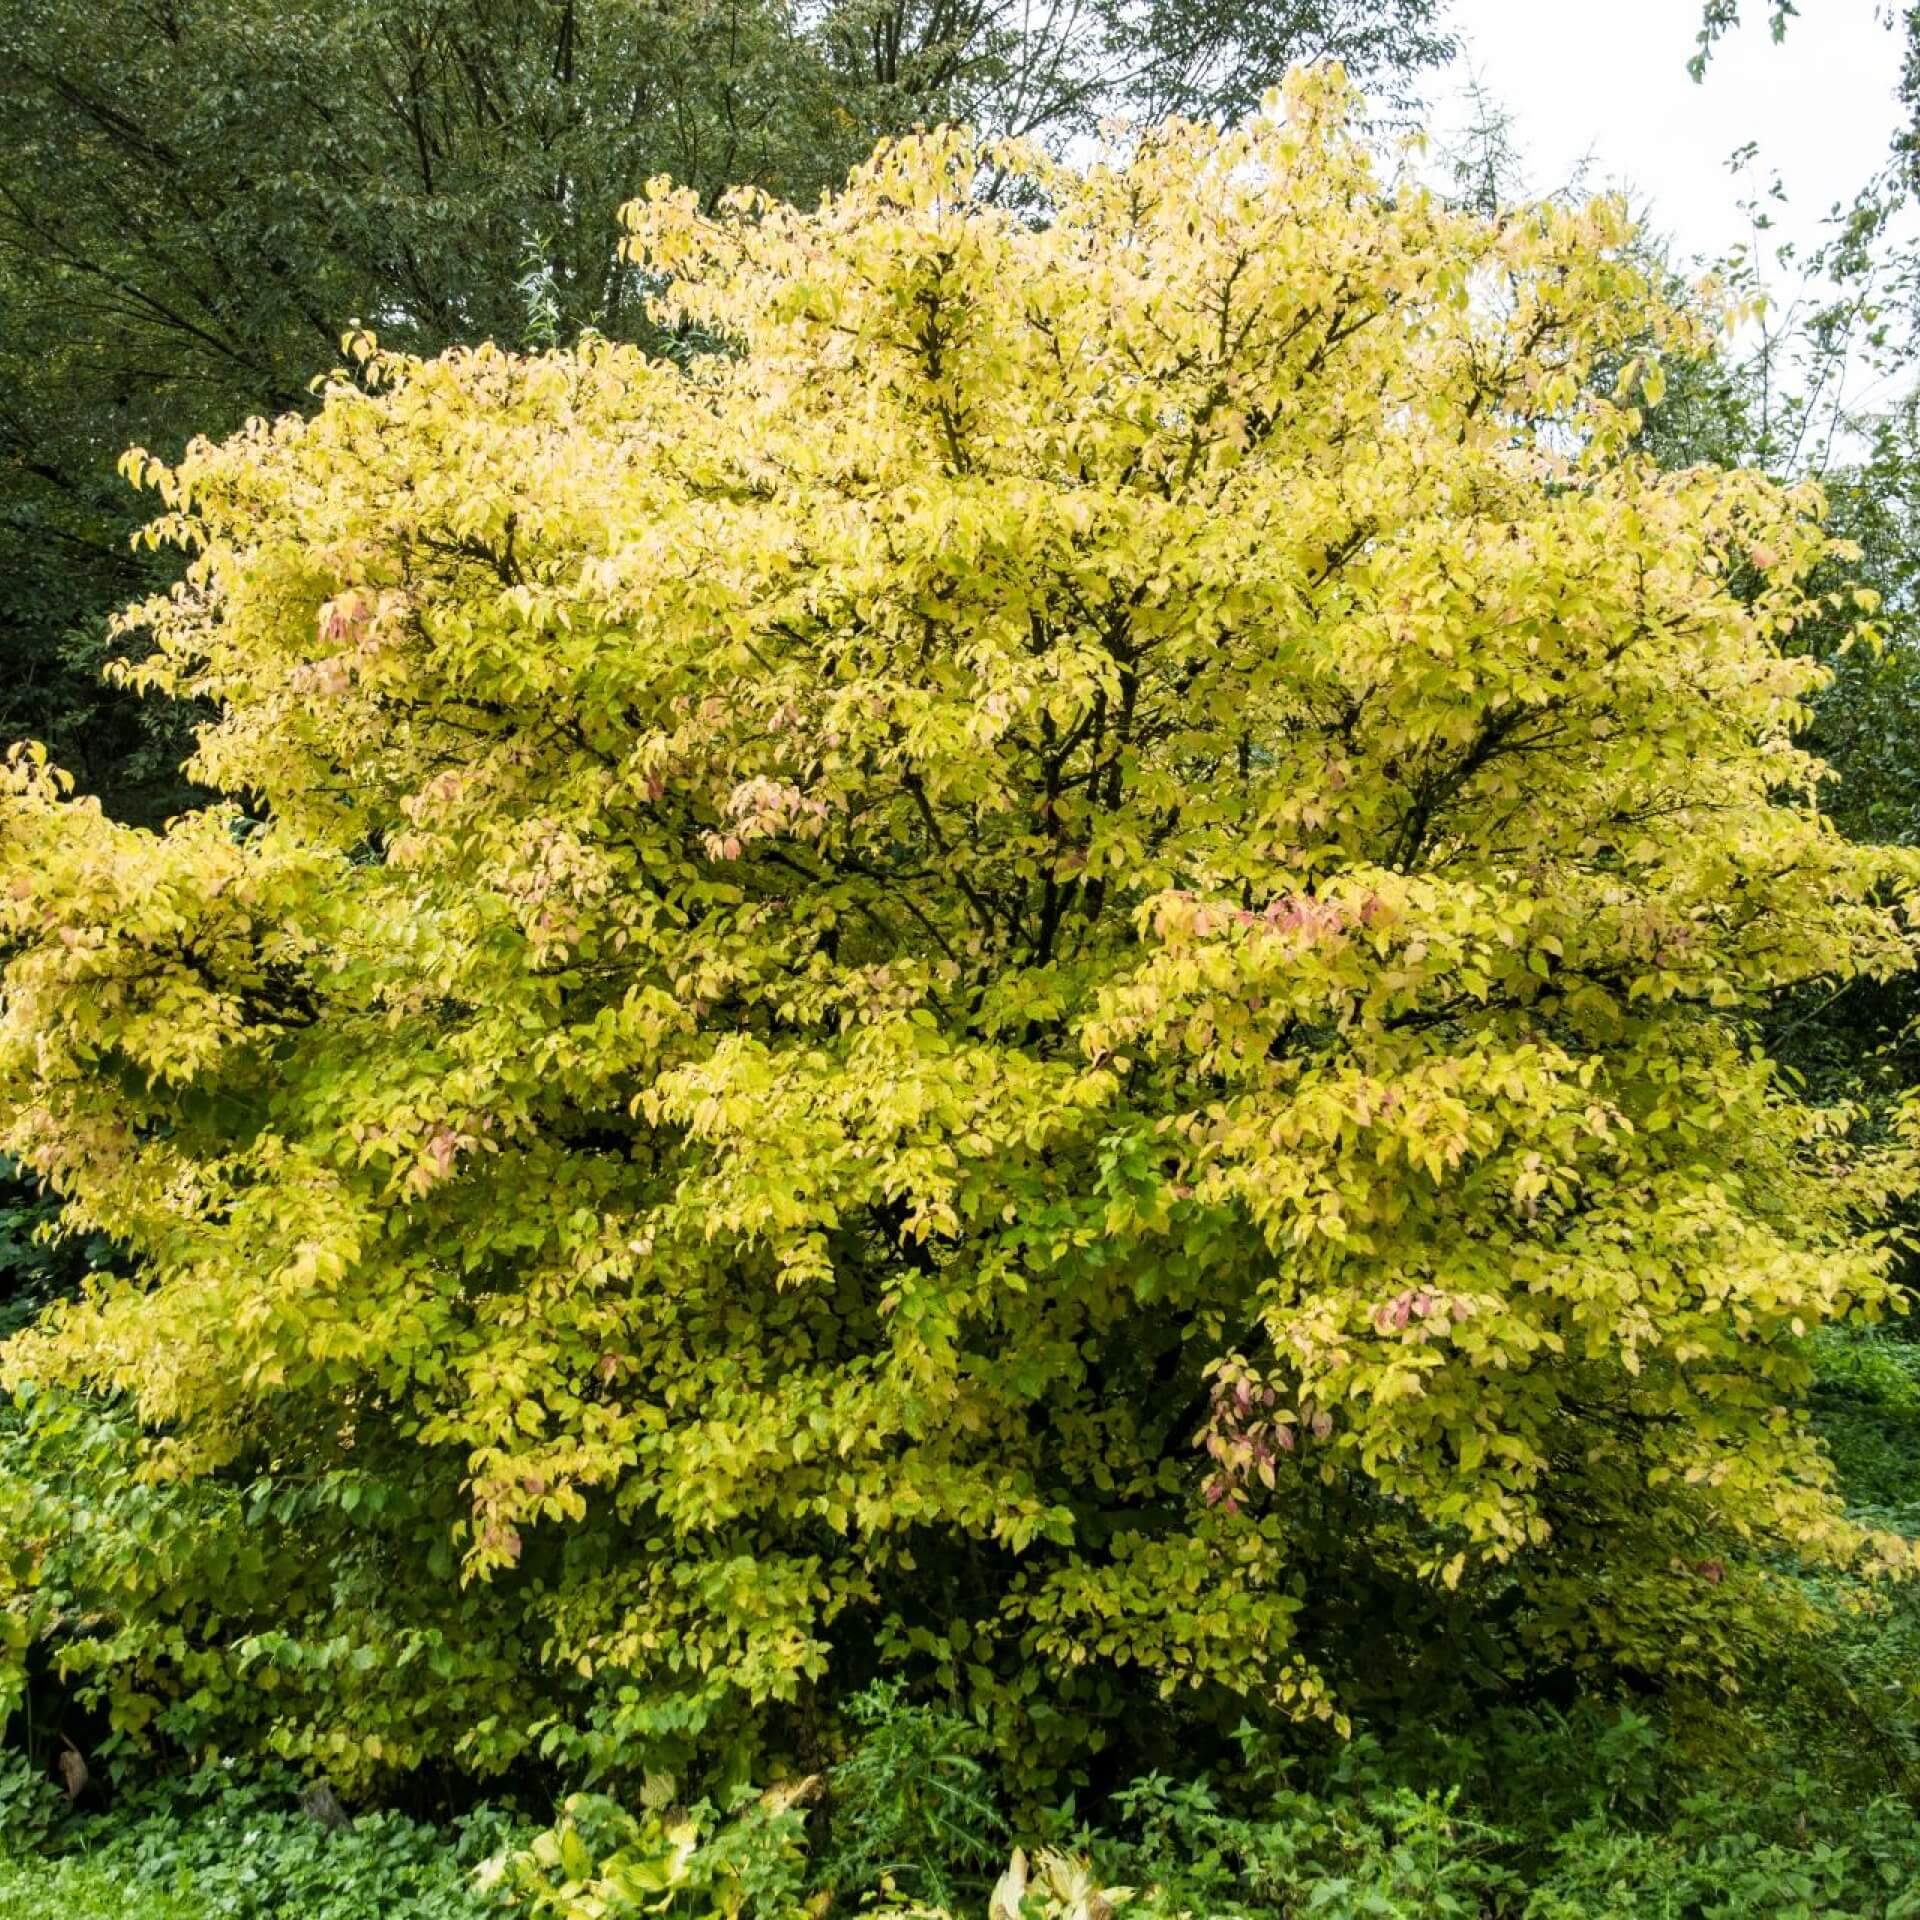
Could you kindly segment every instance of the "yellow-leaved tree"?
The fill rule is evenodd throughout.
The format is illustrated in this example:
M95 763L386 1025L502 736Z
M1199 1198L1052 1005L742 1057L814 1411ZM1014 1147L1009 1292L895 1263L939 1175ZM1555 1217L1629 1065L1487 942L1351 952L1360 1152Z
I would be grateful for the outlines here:
M712 216L664 186L629 210L630 240L689 350L677 364L597 341L524 358L485 348L419 363L361 343L316 412L131 468L167 505L151 534L193 554L184 586L140 610L146 683L212 704L193 774L232 799L153 834L113 824L24 752L0 799L0 1138L119 1264L5 1350L25 1410L6 1481L14 1641L42 1639L128 1731L259 1736L352 1776L449 1754L483 1769L538 1749L615 1765L755 1743L806 1757L844 1689L884 1668L963 1699L1038 1771L1167 1712L1337 1717L1388 1673L1579 1666L1716 1686L1799 1619L1794 1567L1863 1568L1896 1552L1845 1521L1799 1406L1816 1328L1887 1301L1890 1249L1874 1227L1906 1164L1797 1100L1750 1025L1782 989L1907 966L1906 858L1841 840L1792 735L1820 670L1782 650L1830 548L1814 496L1742 471L1658 472L1633 446L1665 356L1701 351L1706 321L1663 302L1613 202L1478 218L1377 170L1338 75L1313 75L1238 132L1171 125L1082 170L948 133L891 146L813 213L741 193ZM973 193L982 167L1020 182L1009 213Z

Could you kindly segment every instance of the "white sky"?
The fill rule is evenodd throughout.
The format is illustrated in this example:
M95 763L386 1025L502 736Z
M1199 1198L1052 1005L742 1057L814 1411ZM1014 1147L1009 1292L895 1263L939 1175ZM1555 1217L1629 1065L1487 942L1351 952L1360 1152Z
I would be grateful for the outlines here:
M1790 198L1772 238L1810 239L1833 202L1850 198L1883 161L1896 120L1900 37L1876 23L1876 0L1806 0L1780 46L1767 31L1768 0L1744 0L1742 26L1719 43L1702 85L1685 71L1699 26L1700 0L1454 0L1451 23L1465 43L1463 58L1512 117L1531 189L1545 191L1565 185L1588 159L1587 185L1630 188L1636 210L1650 210L1650 225L1674 239L1676 261L1717 256L1749 234L1738 203L1778 173ZM1442 136L1463 122L1456 78L1429 83L1435 133ZM1753 170L1742 180L1728 172L1728 155L1751 140L1760 144Z

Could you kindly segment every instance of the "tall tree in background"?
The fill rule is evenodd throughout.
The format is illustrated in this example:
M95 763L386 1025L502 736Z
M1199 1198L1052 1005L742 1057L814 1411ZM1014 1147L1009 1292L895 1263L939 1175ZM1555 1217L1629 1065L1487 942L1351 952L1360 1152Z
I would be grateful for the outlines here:
M949 119L1012 134L1046 137L1091 129L1102 115L1119 112L1145 120L1177 115L1233 119L1247 114L1290 65L1333 57L1369 80L1382 104L1404 107L1416 71L1451 54L1452 41L1437 29L1438 0L1108 0L831 0L817 16L838 77L848 89L872 90L893 109L893 120Z
M741 181L809 200L885 132L942 119L1059 138L1111 111L1236 115L1295 60L1335 54L1391 102L1447 47L1430 0L1172 0L1140 7L1109 0L835 0L806 8L772 0L7 0L0 4L0 101L9 143L0 197L0 738L41 735L115 811L154 820L178 803L176 740L99 685L105 617L151 577L126 546L134 515L113 463L131 442L177 451L190 435L299 406L350 322L423 353L478 339L550 341L592 326L620 339L645 335L637 284L616 250L615 210L657 172L711 197Z

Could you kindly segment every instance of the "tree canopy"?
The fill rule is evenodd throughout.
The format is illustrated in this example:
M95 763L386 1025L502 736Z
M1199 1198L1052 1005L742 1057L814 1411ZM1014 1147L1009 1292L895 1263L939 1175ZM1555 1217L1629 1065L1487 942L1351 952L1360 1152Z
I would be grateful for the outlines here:
M180 803L181 725L133 713L99 688L105 616L164 577L128 558L134 515L113 463L135 441L172 457L194 433L227 434L250 415L300 407L350 324L375 326L389 344L431 354L453 344L563 341L588 324L616 339L646 334L641 286L616 246L616 210L659 171L711 200L731 184L756 183L803 203L840 178L881 134L948 119L1056 139L1088 129L1103 112L1240 112L1295 59L1336 55L1401 98L1418 69L1447 52L1434 0L1197 0L1028 6L841 0L805 9L770 0L145 0L13 0L0 11L0 107L9 128L0 222L0 739L43 737L120 816L157 821Z
M1809 1612L1795 1565L1862 1570L1906 1551L1844 1517L1802 1407L1814 1330L1885 1302L1891 1249L1876 1226L1908 1157L1805 1104L1754 1043L1752 1021L1784 991L1907 967L1909 855L1850 843L1822 815L1796 730L1826 670L1787 647L1803 621L1855 612L1813 489L1705 467L1663 472L1637 445L1644 413L1706 325L1648 273L1617 203L1472 214L1376 169L1343 80L1322 72L1235 132L1178 122L1083 167L951 132L889 144L817 210L654 182L626 216L657 324L711 350L357 351L318 407L128 468L164 499L149 537L192 555L184 582L140 607L146 688L210 706L191 772L229 799L153 832L115 823L30 752L11 761L0 841L0 1142L128 1262L7 1346L39 1465L9 1478L13 1634L51 1640L124 1728L250 1727L351 1777L450 1753L486 1769L540 1745L607 1763L732 1742L803 1754L834 1699L882 1667L971 1700L1032 1778L1176 1696L1202 1715L1339 1717L1387 1676L1458 1658L1720 1685ZM104 1458L126 1470L76 1531L60 1494ZM972 198L982 167L1021 186L998 210Z

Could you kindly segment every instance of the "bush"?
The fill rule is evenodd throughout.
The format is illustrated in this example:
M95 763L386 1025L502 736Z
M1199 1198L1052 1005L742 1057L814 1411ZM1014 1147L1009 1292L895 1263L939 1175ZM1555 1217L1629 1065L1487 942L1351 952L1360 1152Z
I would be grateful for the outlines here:
M1455 1794L1386 1787L1331 1797L1281 1791L1250 1815L1225 1812L1205 1778L1177 1784L1157 1774L1134 1784L1117 1802L1122 1817L1139 1825L1141 1840L1117 1851L1116 1873L1147 1888L1134 1910L1158 1920L1204 1914L1211 1920L1299 1913L1354 1920L1369 1916L1479 1916L1520 1884L1498 1856L1507 1838L1459 1809Z
M1920 1913L1920 1830L1911 1805L1885 1797L1842 1811L1821 1782L1791 1775L1779 1800L1755 1803L1712 1792L1689 1800L1665 1833L1619 1828L1596 1816L1557 1837L1552 1867L1525 1907L1525 1920L1640 1920L1650 1912L1688 1920L1737 1920L1764 1914L1827 1920L1909 1920ZM1788 1801L1789 1820L1779 1820L1781 1798Z
M192 777L235 798L151 833L111 823L24 752L0 796L0 1143L128 1261L6 1346L24 1417L5 1445L11 1615L128 1741L252 1740L354 1783L446 1758L491 1772L542 1756L588 1784L666 1765L692 1784L813 1773L841 1750L841 1702L886 1674L989 1729L1015 1800L1179 1749L1203 1764L1238 1720L1340 1723L1350 1703L1554 1673L1714 1688L1821 1616L1806 1567L1844 1576L1908 1554L1842 1514L1804 1405L1817 1329L1885 1303L1889 1248L1863 1225L1910 1176L1906 1151L1805 1106L1751 1042L1753 1016L1800 984L1902 968L1910 856L1849 845L1821 815L1793 730L1822 671L1781 651L1832 548L1811 494L1740 472L1659 472L1632 448L1667 352L1705 331L1650 284L1616 204L1477 217L1380 178L1339 79L1320 73L1238 132L1174 126L1080 172L947 133L889 148L819 212L650 190L630 225L686 364L611 346L412 361L360 342L319 410L129 470L159 489L191 579L147 608L146 685L215 706ZM1003 168L1046 221L969 199L981 166ZM1367 1814L1385 1859L1452 1813Z
M952 1764L978 1741L964 1724L878 1688L860 1699L866 1739L830 1776L729 1791L726 1806L681 1800L678 1781L656 1773L631 1797L579 1792L538 1832L486 1810L443 1828L376 1813L331 1831L300 1810L298 1779L273 1769L246 1779L224 1766L123 1793L109 1812L61 1817L38 1856L0 1853L0 1920L471 1920L483 1913L551 1920L819 1920L825 1913L1027 1920L1553 1920L1751 1920L1916 1920L1920 1905L1920 1820L1912 1803L1887 1795L1851 1795L1765 1746L1765 1722L1746 1723L1759 1744L1743 1767L1701 1766L1669 1728L1631 1708L1495 1713L1466 1736L1432 1743L1410 1728L1389 1745L1364 1734L1319 1759L1288 1753L1247 1724L1238 1761L1220 1774L1150 1773L1105 1799L1089 1821L1069 1802L1036 1822L1028 1846L1008 1849L985 1775ZM948 1818L927 1769L959 1780L977 1829Z

